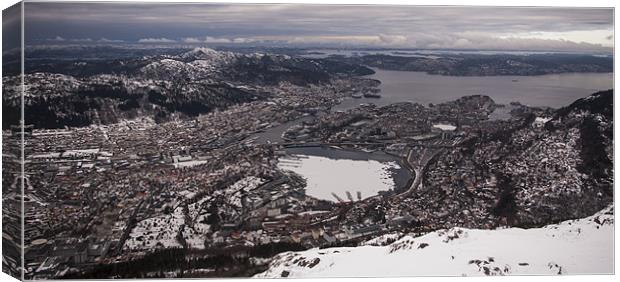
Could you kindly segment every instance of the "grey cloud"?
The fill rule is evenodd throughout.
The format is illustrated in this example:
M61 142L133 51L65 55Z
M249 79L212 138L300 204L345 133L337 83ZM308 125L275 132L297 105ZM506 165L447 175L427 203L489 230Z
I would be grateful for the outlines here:
M470 32L462 33L442 33L440 34L432 32L425 33L419 32L409 36L397 35L388 35L382 34L374 35L343 37L333 37L329 36L323 37L294 37L286 42L309 45L328 45L338 43L345 46L384 47L412 48L429 49L475 49L498 50L527 50L538 51L559 50L582 51L603 51L608 49L600 45L583 42L579 43L563 40L538 39L534 38L516 38L512 37L504 38L493 37L480 33L474 33Z
M125 33L119 37L128 41L147 43L170 43L174 41L189 43L223 43L279 42L291 44L308 44L312 43L342 45L361 44L380 46L426 48L441 46L447 48L487 48L484 46L522 46L519 48L577 48L610 49L610 46L600 46L595 42L576 43L557 40L510 38L514 34L537 32L604 31L613 33L613 9L591 8L457 7L338 5L250 4L169 4L123 3L26 3L26 14L33 32L47 33L54 24L74 25L78 23L93 32L102 34L87 35L95 38L109 36L120 28Z
M57 20L61 18L74 21L94 21L98 22L117 21L129 23L160 23L211 24L217 26L233 25L250 26L254 28L261 28L255 23L261 23L267 26L287 24L291 27L301 27L310 24L334 30L359 26L382 28L389 27L400 30L413 28L417 24L439 28L489 29L494 30L502 28L508 31L547 30L561 31L575 28L588 29L607 27L613 22L612 9L544 8L478 7L421 7L417 6L315 5L295 5L291 4L263 5L236 4L232 5L200 4L179 4L175 5L157 4L63 4L29 3L26 8L31 7L27 13L32 20Z
M103 37L98 40L97 41L97 42L106 43L120 43L124 42L124 40L112 39L108 39Z
M204 43L204 40L199 39L195 37L187 37L189 38L184 38L182 41L185 43Z
M228 44L237 43L235 44L248 43L257 42L260 40L249 38L237 37L233 38L217 37L207 36L202 38L194 37L187 37L182 39L181 41L185 43L195 44L196 43L213 43Z
M94 41L90 38L66 38L59 36L57 36L53 38L46 39L46 41L61 42L66 42L83 43L92 42Z
M77 42L92 42L94 41L90 38L75 38L77 39L72 39L68 41Z
M138 43L174 43L178 41L166 38L161 37L163 38L142 38L138 40Z

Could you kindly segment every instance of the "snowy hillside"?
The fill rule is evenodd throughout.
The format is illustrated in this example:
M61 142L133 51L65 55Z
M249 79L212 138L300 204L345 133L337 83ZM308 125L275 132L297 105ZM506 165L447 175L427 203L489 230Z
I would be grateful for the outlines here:
M419 237L405 236L390 244L386 243L387 236L371 240L359 247L347 247L323 249L313 249L301 252L288 252L278 255L270 265L269 270L254 277L351 277L402 276L459 276L540 274L545 275L568 274L613 274L613 205L588 218L568 221L539 228L528 229L512 228L492 230L476 230L460 228L436 231Z

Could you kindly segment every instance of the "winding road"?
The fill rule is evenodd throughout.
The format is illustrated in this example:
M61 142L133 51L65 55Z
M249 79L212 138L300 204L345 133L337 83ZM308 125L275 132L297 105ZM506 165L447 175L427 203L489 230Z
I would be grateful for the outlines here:
M406 158L406 161L413 171L414 173L414 180L411 184L409 188L405 191L395 196L396 197L406 197L410 195L413 191L417 190L422 181L423 175L431 160L436 156L444 150L442 149L433 149L425 148L422 154L422 157L417 159L417 162L413 158L413 151L411 148L409 151Z

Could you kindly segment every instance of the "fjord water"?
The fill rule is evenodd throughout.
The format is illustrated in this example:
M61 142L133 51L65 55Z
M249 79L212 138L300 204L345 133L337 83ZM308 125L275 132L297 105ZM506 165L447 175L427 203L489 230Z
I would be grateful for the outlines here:
M367 77L382 81L380 87L382 97L378 99L369 98L355 99L348 99L333 109L338 110L349 109L363 103L373 103L380 106L401 102L412 102L426 105L430 103L441 103L457 99L463 96L480 94L490 96L496 103L507 104L516 101L532 106L543 106L557 108L567 105L580 98L585 97L597 91L613 88L613 73L574 73L554 74L535 76L454 76L432 75L422 72L393 71L374 69L376 73Z

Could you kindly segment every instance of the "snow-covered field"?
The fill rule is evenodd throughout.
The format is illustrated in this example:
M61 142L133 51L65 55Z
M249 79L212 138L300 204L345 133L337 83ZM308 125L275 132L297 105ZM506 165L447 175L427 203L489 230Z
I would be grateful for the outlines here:
M372 240L359 247L347 247L323 249L313 249L301 252L288 252L280 254L272 261L268 270L254 277L366 277L389 276L468 276L491 275L526 275L533 274L548 275L571 274L610 274L614 272L613 223L613 207L609 207L590 217L532 229L509 228L493 230L477 230L458 228L437 231L418 237L405 236L388 245L382 246L381 242L386 236L377 240Z
M448 124L434 124L433 127L436 128L446 131L452 131L456 130L456 126Z
M188 248L197 249L204 249L205 247L205 238L206 240L205 233L201 230L199 229L195 230L186 225L185 225L182 231L184 239L185 239Z
M189 215L193 222L193 226L196 232L200 234L206 234L210 230L210 226L203 222L205 222L209 214L203 205L206 202L210 201L212 197L206 196L195 203L189 204L188 207ZM204 242L204 237L203 240Z
M131 232L129 237L125 243L124 249L137 250L151 250L159 248L181 247L180 243L176 240L177 233L184 221L183 208L177 206L171 214L158 216L140 221Z
M237 215L242 206L241 198L243 194L246 194L262 185L267 180L253 176L249 176L241 179L224 189L216 191L211 196L207 196L194 203L188 205L188 216L192 219L193 227L185 226L182 233L185 240L189 248L198 249L204 249L207 235L211 230L211 227L205 223L209 215L206 204L215 197L222 195L225 200L224 208L228 209L231 214Z
M344 200L348 200L346 195L346 191L350 192L354 199L357 199L357 191L361 192L362 198L367 198L376 195L380 191L386 191L394 188L395 184L389 169L398 169L399 165L394 162L381 162L373 160L361 160L335 159L318 156L294 155L291 157L285 157L280 159L278 165L280 169L292 171L299 174L307 180L306 194L315 198L332 201L337 201L331 194L334 193Z
M190 161L186 161L178 162L173 164L175 168L180 168L191 167L200 165L208 163L208 161L204 160L192 160Z
M227 203L231 205L236 208L241 208L242 206L241 199L243 194L251 191L257 188L267 181L264 179L252 176L241 179L228 187L224 190L215 191L214 195L219 195L220 193L224 195Z

